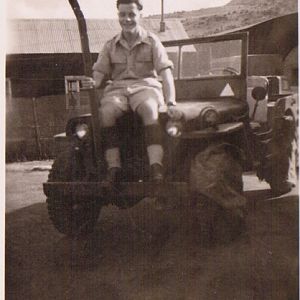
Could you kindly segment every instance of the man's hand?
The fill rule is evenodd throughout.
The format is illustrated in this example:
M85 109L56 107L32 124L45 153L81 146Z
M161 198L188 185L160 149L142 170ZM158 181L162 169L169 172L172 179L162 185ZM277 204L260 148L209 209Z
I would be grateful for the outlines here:
M96 71L93 72L93 77L91 77L85 76L81 81L81 85L83 90L93 89L94 88L98 89L100 88L102 83L104 79L104 74Z
M182 111L178 110L175 105L168 105L167 108L168 106L167 111L167 113L170 119L175 120L180 120L183 116L183 115Z
M176 101L170 101L165 104L160 106L159 107L159 112L162 113L167 113L171 118L176 115L177 116L178 109L177 111L176 106Z
M86 76L82 79L81 80L81 90L87 90L95 88L96 83L95 81L92 77L88 77Z
M175 100L171 101L169 101L168 100L167 105L170 109L170 107L176 106L176 104L177 104Z
M168 114L170 118L172 118L177 115L177 111L175 107L176 106L176 102L174 101L170 101L166 103L167 107L167 114Z

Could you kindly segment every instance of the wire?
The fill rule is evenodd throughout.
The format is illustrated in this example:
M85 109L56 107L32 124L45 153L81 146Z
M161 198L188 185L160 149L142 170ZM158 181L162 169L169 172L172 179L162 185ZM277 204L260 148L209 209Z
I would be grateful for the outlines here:
M40 60L47 60L51 58L55 59L57 61L54 63L58 64L57 59L58 58L54 56L72 55L77 54L82 56L82 52L76 52L72 53L71 52L67 53L59 53L47 54L47 56L44 56L45 54L39 53L32 53L24 54L26 53L20 54L8 54L6 60L7 61L11 62L12 61L30 61L35 60L33 61ZM18 56L20 55L28 55L32 56L37 55L44 55L42 56L44 57L33 57L23 58L11 57L14 56ZM96 52L98 53L91 53L91 55L97 55L100 53Z
M40 79L33 78L29 78L13 77L8 77L8 79L13 80L17 80L32 81L63 81L66 79L62 78L38 78Z

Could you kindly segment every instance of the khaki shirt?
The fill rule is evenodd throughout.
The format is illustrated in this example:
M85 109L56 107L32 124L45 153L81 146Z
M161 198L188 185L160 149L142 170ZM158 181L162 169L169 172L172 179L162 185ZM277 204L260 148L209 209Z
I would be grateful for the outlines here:
M114 81L145 79L151 81L155 78L156 80L158 74L165 68L173 68L173 63L169 59L164 47L156 35L147 31L141 27L139 27L139 37L131 48L123 37L121 33L106 43L100 53L96 62L93 67L93 70L105 74L110 79Z

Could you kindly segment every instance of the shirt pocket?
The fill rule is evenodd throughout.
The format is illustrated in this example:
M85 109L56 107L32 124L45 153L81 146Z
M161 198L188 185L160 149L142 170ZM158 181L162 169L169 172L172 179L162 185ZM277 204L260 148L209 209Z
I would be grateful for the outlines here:
M153 61L151 48L149 47L145 47L145 46L138 49L136 56L136 60L137 62L141 62L148 63Z
M111 55L111 63L114 64L126 64L127 61L126 56L125 54L118 52L112 52Z
M117 78L126 70L127 64L127 59L125 54L121 52L117 51L113 51L111 54L112 75L112 78L113 80Z

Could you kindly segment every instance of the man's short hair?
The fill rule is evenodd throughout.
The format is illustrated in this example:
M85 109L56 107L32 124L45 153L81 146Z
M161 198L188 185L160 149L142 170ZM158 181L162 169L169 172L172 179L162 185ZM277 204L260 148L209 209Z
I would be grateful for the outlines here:
M135 3L140 11L141 10L143 9L143 5L142 0L117 0L117 5L116 3L117 8L118 8L120 4L126 4Z

